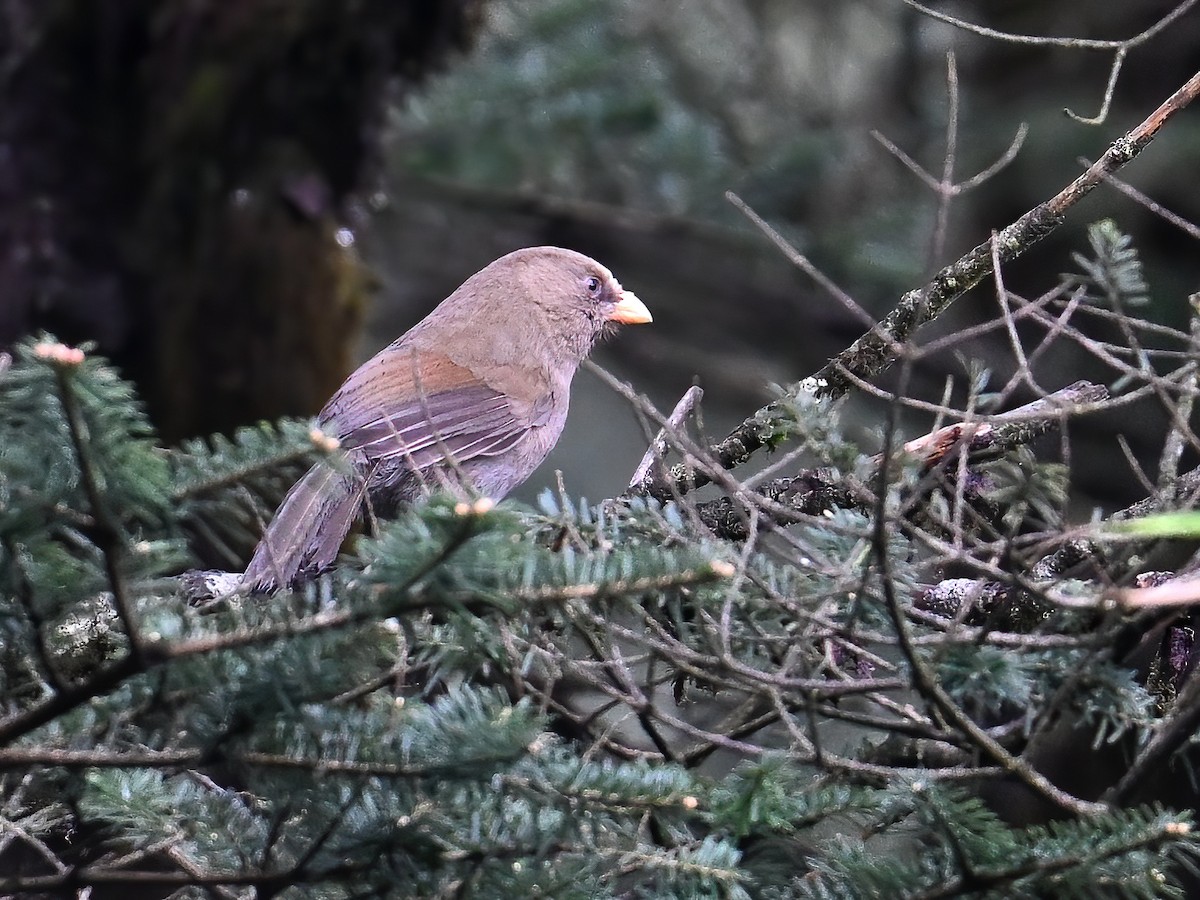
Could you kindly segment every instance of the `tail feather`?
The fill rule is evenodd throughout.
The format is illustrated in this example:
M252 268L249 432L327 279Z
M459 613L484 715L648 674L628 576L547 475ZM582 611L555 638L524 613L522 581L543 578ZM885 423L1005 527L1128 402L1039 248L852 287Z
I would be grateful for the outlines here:
M292 586L303 573L319 571L332 564L360 509L364 482L350 472L342 471L322 462L313 467L289 491L264 533L242 578L242 584L257 592Z

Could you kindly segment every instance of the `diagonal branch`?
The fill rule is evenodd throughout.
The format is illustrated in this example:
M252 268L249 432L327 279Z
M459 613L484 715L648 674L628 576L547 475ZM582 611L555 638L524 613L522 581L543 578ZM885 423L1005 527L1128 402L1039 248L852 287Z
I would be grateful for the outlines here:
M1046 433L1061 423L1064 418L1094 409L1109 397L1105 386L1079 381L1011 411L976 421L950 424L906 443L903 448L907 454L919 457L925 469L934 469L961 452L974 460L993 458L1013 450ZM731 540L744 540L748 535L742 500L761 504L762 512L779 525L803 520L835 508L870 508L874 501L871 493L856 481L838 476L830 469L812 469L788 478L777 479L759 486L748 498L723 497L697 504L695 510L701 521L718 536ZM876 472L885 461L881 454L873 458Z
M898 358L900 346L922 325L938 317L960 297L993 273L993 239L988 239L936 274L930 282L905 294L891 312L813 376L791 387L791 393L806 391L822 397L838 397L848 392L855 380L871 380L883 372ZM1099 184L1142 152L1164 124L1200 94L1199 71L1137 126L1114 142L1101 158L1055 196L1038 205L999 232L995 239L995 255L1001 265L1017 258L1060 226L1067 212ZM786 399L762 407L709 449L709 454L722 468L732 469L745 462L761 448L781 437L789 420ZM709 483L713 480L697 467L686 462L674 465L662 478L649 475L629 492L636 494L648 494L664 501Z

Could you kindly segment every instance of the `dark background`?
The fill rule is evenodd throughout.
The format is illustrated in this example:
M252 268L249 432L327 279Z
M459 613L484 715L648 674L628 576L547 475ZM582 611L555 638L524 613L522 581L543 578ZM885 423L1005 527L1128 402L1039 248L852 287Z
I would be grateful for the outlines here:
M791 0L713 0L648 4L634 0L520 0L206 5L170 0L100 4L12 0L0 14L0 342L46 327L68 341L94 340L136 380L165 439L226 430L264 418L314 413L354 364L410 326L468 275L508 249L546 242L594 254L652 307L655 325L625 330L598 359L668 408L694 380L705 387L704 424L717 436L770 397L770 388L810 373L862 331L861 324L795 269L724 200L734 189L865 308L882 315L906 289L1056 191L1191 75L1198 63L1195 10L1128 54L1106 122L1091 126L1068 119L1062 108L1093 116L1101 104L1112 52L996 41L933 21L897 0L832 4ZM1144 315L1180 327L1200 268L1194 240L1108 188L1071 213L1068 224L1005 274L1008 287L1033 295L1051 288L1086 244L1086 224L1113 215L1145 259L1151 299ZM621 491L645 442L624 402L582 372L566 437L525 495L552 483L552 469L562 469L570 491L597 498ZM1011 32L1099 39L1131 38L1175 6L1169 2L1112 4L1096 2L938 4L938 9ZM1126 503L1140 493L1114 442L1118 429L1140 450L1156 447L1164 415L1150 402L1075 429L1074 473L1086 502ZM1023 121L1030 133L1014 164L951 204L944 246L932 248L937 197L869 135L878 129L932 173L941 174L947 122L946 53L953 50L960 88L955 178L967 178L1000 157ZM1200 118L1188 110L1122 176L1192 222L1200 219ZM910 390L935 399L964 366L949 352L921 364ZM992 290L984 286L928 331L943 334L996 315ZM1048 390L1094 373L1082 354L1062 351L1037 373ZM1001 382L1014 363L1002 337L957 348L991 366ZM868 442L882 407L856 399L852 409Z

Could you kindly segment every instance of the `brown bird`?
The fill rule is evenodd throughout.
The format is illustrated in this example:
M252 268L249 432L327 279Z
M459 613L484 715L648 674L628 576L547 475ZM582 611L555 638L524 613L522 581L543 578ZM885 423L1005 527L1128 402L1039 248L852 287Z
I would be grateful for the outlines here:
M585 255L555 247L536 247L510 252L472 276L418 324L352 373L318 415L320 428L339 442L341 459L318 463L290 490L266 530L242 578L243 585L259 592L286 585L331 566L349 529L365 507L380 516L391 516L416 498L435 489L499 499L526 480L558 441L567 416L570 385L575 371L597 340L620 324L651 322L651 313L633 293L624 290L608 269Z

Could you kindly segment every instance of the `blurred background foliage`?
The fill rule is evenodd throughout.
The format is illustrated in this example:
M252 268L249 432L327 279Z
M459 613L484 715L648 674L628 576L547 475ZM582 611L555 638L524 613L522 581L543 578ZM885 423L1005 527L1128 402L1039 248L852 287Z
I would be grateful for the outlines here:
M1200 57L1188 44L1186 18L1133 56L1122 77L1108 121L1097 129L1064 116L1064 107L1089 116L1099 109L1111 54L1054 48L1018 47L981 38L925 17L900 2L823 3L713 0L684 4L645 4L630 0L492 0L475 51L394 110L391 162L402 171L504 190L603 203L656 216L677 216L736 226L743 224L722 197L730 189L862 284L894 289L982 239L979 233L962 234L936 259L926 259L935 198L870 138L873 130L888 136L930 171L940 175L947 115L945 52L954 50L962 71L956 180L964 179L997 160L1022 121L1032 125L1024 151L992 191L957 201L956 216L965 223L1005 197L1005 222L1053 191L1078 168L1077 156L1091 154L1190 74ZM939 8L992 28L1093 39L1130 38L1173 8L1173 2L1153 2L1120 9L1092 2L1057 9L1055 4L940 4ZM1188 158L1187 138L1165 152ZM1188 213L1197 199L1177 194Z
M600 360L668 407L696 379L706 388L705 425L718 434L770 397L770 385L805 377L860 333L864 325L797 270L723 198L733 189L867 310L878 316L922 279L1056 191L1196 70L1195 9L1129 53L1106 121L1085 125L1062 114L1065 106L1089 116L1100 108L1112 53L996 41L933 20L899 0L688 0L481 0L282 4L269 0L219 7L174 0L107 6L13 0L1 14L0 152L0 345L43 326L69 341L92 338L140 384L156 424L170 441L286 414L312 414L352 365L412 325L469 274L515 246L559 243L595 255L649 303L657 322L605 347ZM1052 287L1086 243L1088 223L1113 217L1145 262L1149 317L1179 326L1200 275L1194 239L1113 190L1101 190L1073 213L1066 227L1005 272L1008 287L1035 295ZM621 400L585 374L565 439L530 491L565 470L571 490L596 497L618 492L644 446L644 434ZM1146 29L1176 5L1172 0L1128 4L983 1L934 5L990 28L1029 34L1124 40ZM1189 112L1122 176L1190 221L1200 220L1200 190L1194 176L1200 125ZM870 135L877 130L940 178L947 141L947 52L956 56L959 90L954 180L966 179L1000 158L1023 122L1030 131L1014 163L949 206L944 243L934 242L938 197ZM1123 502L1135 485L1109 476L1124 463L1111 437L1119 422L1098 417L1078 430L1077 481L1102 501ZM949 350L921 364L908 390L940 398L948 375L966 384L958 349L1006 378L1014 362L1003 335ZM996 315L993 291L984 286L927 331L945 336ZM1149 405L1127 411L1140 422L1132 449L1155 448L1165 417ZM1050 389L1090 375L1085 353L1056 352ZM867 440L882 407L860 398L856 410Z
M678 92L664 60L650 44L630 40L616 2L557 1L545 4L497 3L489 11L489 24L475 53L432 82L429 89L394 111L396 163L417 173L486 185L604 202L656 214L713 215L722 190L736 175L730 138L716 114L689 104Z
M840 271L871 261L863 280L891 285L917 277L924 267L919 237L932 212L912 209L913 187L880 162L867 131L901 124L911 113L908 82L895 79L894 67L913 68L912 55L929 55L917 20L900 4L753 3L704 0L693 4L647 4L621 0L502 0L490 4L475 52L393 110L390 161L401 172L510 192L601 203L625 212L740 228L744 223L723 197L733 189L764 215L777 219L796 240L825 247ZM944 115L944 95L933 72L934 101L916 113L939 121Z
M933 20L897 0L833 4L779 0L703 0L650 5L632 0L492 0L474 51L394 109L389 136L387 188L396 204L383 216L369 256L383 261L386 288L371 340L382 343L417 314L402 298L433 298L454 286L424 261L449 255L479 263L519 243L562 242L596 254L651 303L658 325L623 337L602 358L666 406L697 376L707 389L707 420L717 432L762 400L769 384L804 377L857 335L863 326L788 264L723 197L733 189L870 312L881 315L906 290L1068 183L1117 136L1143 118L1194 71L1200 56L1190 38L1194 11L1128 56L1105 122L1086 125L1064 114L1095 115L1102 103L1112 53L1000 43ZM1178 328L1200 275L1194 239L1111 189L1090 197L1061 231L1006 273L1006 285L1034 296L1053 287L1086 241L1088 223L1111 215L1132 236L1151 282L1150 303L1138 312ZM1171 1L1126 5L986 2L935 6L988 28L1112 41L1135 36L1175 7ZM1200 220L1200 193L1192 176L1200 132L1195 116L1186 116L1123 176L1191 221ZM878 131L940 179L948 140L947 53L953 51L959 77L954 181L963 181L999 160L1024 122L1029 133L1012 165L949 204L944 243L934 243L939 198L871 135ZM613 491L619 474L592 457L584 420L624 421L585 381L576 405L587 409L550 465L566 468L588 493ZM1102 417L1082 431L1077 481L1100 500L1128 500L1108 476L1123 462L1111 436L1121 423ZM996 316L993 289L979 288L927 332L941 337ZM952 350L919 367L909 391L936 400L949 374L967 383L958 354ZM1014 363L1003 334L955 348L1006 378ZM1086 354L1062 347L1048 388L1090 374ZM1132 410L1151 449L1163 424L1162 413L1148 405ZM614 445L635 456L640 438L633 425ZM882 406L863 400L858 413L868 432Z

